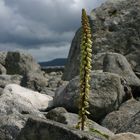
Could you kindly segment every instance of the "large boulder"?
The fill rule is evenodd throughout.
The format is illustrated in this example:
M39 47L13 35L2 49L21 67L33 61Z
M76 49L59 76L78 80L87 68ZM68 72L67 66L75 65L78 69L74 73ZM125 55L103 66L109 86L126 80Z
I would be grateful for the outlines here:
M24 126L28 118L28 116L20 114L21 113L16 113L12 114L4 115L0 116L0 140L15 140L16 136L17 137L21 130Z
M30 90L26 90L22 88L17 85L10 85L6 86L2 93L2 94L0 97L0 140L15 140L20 131L24 126L28 118L31 116L45 118L45 116L38 110L41 109L46 108L48 105L48 103L44 96L41 95L39 96L38 97L39 93L34 92ZM44 103L40 101L45 101ZM47 96L46 98L48 98Z
M25 53L19 52L8 52L5 60L5 68L7 69L7 73L10 74L18 74L23 75L31 71L33 72L37 72L40 71L40 67L39 64L37 64L31 55Z
M48 79L44 76L44 72L42 71L41 70L39 64L35 61L31 55L21 52L7 52L6 58L5 59L5 63L4 65L7 71L7 74L13 75L16 74L22 75L24 77L21 80L21 81L20 85L31 89L35 91L42 92L43 89L43 93L47 94L47 90L46 88L48 85Z
M68 111L65 108L61 107L57 107L57 108L50 110L46 115L47 119L53 120L61 123L66 124L71 127L76 127L76 126L78 122L79 116L77 114L73 113L66 112ZM87 121L86 131L93 131L95 130L101 132L101 133L109 136L113 136L115 134L113 133L104 127L101 126L95 122L89 119Z
M81 29L78 29L78 30L75 35L72 41L71 46L68 57L64 72L62 79L65 80L70 80L74 78L74 77L78 75L79 71L80 61L80 55L79 57L80 49L80 42L81 38L80 40L81 33Z
M33 106L38 110L44 110L53 106L53 98L50 96L36 92L20 86L16 84L11 84L7 85L3 91L4 97L6 93L7 94L8 94L12 96L16 96L17 95L21 97L22 98L24 98L32 104L32 106Z
M115 74L109 73L102 73L98 72L94 73L94 71L91 75L91 90L89 99L89 103L90 105L89 110L91 114L91 118L96 121L100 121L105 115L112 111L117 109L119 107L123 100L123 98L125 95L122 85L121 86L121 81L119 76ZM72 79L67 85L62 87L57 90L54 99L54 104L56 107L60 106L64 107L69 111L73 112L77 112L78 111L79 101L79 96L80 92L79 87L79 77L75 77L77 78Z
M139 34L140 30L140 19L139 21L140 13L140 5L139 1L135 0L108 0L108 1L92 11L90 16L89 16L91 28L92 28L93 50L93 58L95 54L107 52L116 52L121 54L125 56L131 64L134 71L140 72L140 60L139 62L140 54L140 50L139 46L140 42ZM79 74L80 58L79 60L80 50L80 43L81 29L78 29L72 42L66 66L63 77L63 80L70 80ZM94 65L93 68L94 70Z
M102 125L115 133L119 131L120 132L119 130L122 129L124 130L124 126L127 124L128 124L129 120L131 120L131 118L137 114L140 110L140 102L135 100L136 99L133 99L129 100L120 106L119 110L117 111L112 112L107 115L102 122ZM137 126L134 124L132 124L136 127L134 128L136 129L130 129L132 130L128 132L132 132L136 133L136 131L134 130L140 128L140 124L139 126ZM126 131L129 128L125 128L125 131L124 131L122 132L126 132ZM136 121L140 121L139 119Z
M90 132L80 131L74 128L72 128L68 126L54 121L41 119L36 119L32 117L32 118L29 119L19 135L16 139L17 140L69 140L67 139L74 140L96 140L94 139L101 140L108 140L108 138L95 132Z
M94 70L102 70L103 72L103 61L106 54L107 53L99 53L95 55L93 55L92 64Z
M108 72L115 73L119 75L124 79L125 79L126 83L131 86L140 86L140 79L136 76L127 60L126 59L123 55L116 53L106 53L105 58L104 56L103 66L103 70L104 72Z

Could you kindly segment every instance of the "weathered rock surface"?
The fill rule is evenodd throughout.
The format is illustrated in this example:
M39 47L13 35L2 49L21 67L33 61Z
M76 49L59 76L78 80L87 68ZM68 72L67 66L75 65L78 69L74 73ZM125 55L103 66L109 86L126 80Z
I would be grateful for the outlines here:
M64 81L63 82L61 78L62 76L62 72L50 72L52 73L48 73L44 76L47 78L48 82L47 88L53 91L55 91L59 86L63 85Z
M126 59L123 55L115 53L106 53L105 58L104 56L103 69L104 72L108 72L115 73L121 76L126 81L127 85L134 86L140 86L140 79L136 76L127 60Z
M5 61L7 54L7 52L0 51L0 64L4 66L5 66Z
M120 77L118 75L109 73L92 73L91 78L91 91L89 101L90 106L89 109L91 116L93 120L98 121L102 119L105 115L112 111L117 109L120 105L122 102L124 95L125 97L124 92L120 81ZM60 88L59 89L56 93L54 99L54 104L56 107L61 106L65 108L69 111L76 112L78 111L79 101L79 77L75 77L77 78L72 79L67 85Z
M131 64L134 71L140 72L140 60L139 62L140 54L140 49L139 45L140 43L140 39L139 34L140 30L139 26L140 22L139 18L140 16L140 4L138 0L109 0L103 4L98 8L92 11L90 17L89 15L90 23L92 28L93 46L93 58L95 54L109 52L114 52L119 53L125 56ZM72 42L66 66L63 77L63 80L70 80L79 74L79 68L80 42L81 31L79 28ZM94 65L93 68L94 70Z
M139 134L129 133L122 133L118 134L112 137L111 140L140 140L140 135Z
M72 79L76 76L77 76L79 72L80 60L80 55L79 57L80 49L80 42L81 38L80 40L81 33L81 29L78 29L78 30L75 35L72 41L71 46L68 57L64 72L62 79L68 81L66 80L70 80Z
M67 112L67 110L66 109L62 107L58 107L58 108L53 109L46 114L47 119L53 120L61 123L66 124L71 127L76 127L78 120L79 116L76 114ZM100 126L100 125L93 121L88 119L87 121L88 127L87 125L86 131L89 131L96 130L104 134L109 136L113 136L115 134L113 133L104 127Z
M138 113L133 116L131 116L133 117L129 119L127 123L123 125L124 126L120 128L117 132L117 133L124 132L131 132L135 133L140 134L140 110Z
M12 95L10 96L15 96L17 95L21 97L22 98L24 98L32 104L32 106L33 106L38 110L43 110L53 106L53 98L50 96L43 94L41 94L39 93L28 89L15 84L11 84L7 85L3 91L4 96L6 94Z
M93 55L92 64L94 70L102 70L103 72L103 61L106 54L107 53L99 53L95 55Z
M2 65L0 63L0 74L6 74L6 68Z
M74 128L68 127L68 126L54 121L39 119L30 118L27 122L25 126L22 130L20 134L19 135L16 140L50 140L69 140L67 139L76 140L106 140L109 139L105 137L94 132L86 132L80 131Z
M20 52L8 52L5 60L5 68L7 69L7 73L10 74L16 74L23 75L31 71L33 72L37 72L40 71L40 67L35 61L31 55Z
M0 52L0 74L3 74L4 76L2 78L5 77L2 82L0 77L0 83L1 83L4 85L12 83L15 83L15 81L9 80L8 81L7 77L11 78L15 76L11 76L15 74L21 75L21 77L20 82L16 83L18 84L27 88L29 88L35 91L37 91L46 94L50 93L48 86L48 80L46 76L45 78L45 74L42 70L41 72L40 66L37 63L33 58L31 55L25 53L19 52ZM57 82L58 83L55 79L53 82L55 87ZM51 91L54 87L51 87L52 85L50 84ZM9 74L11 75L6 75L6 73ZM53 93L52 93L53 95L55 94Z
M15 140L15 139L23 126L24 126L25 122L27 119L26 117L23 117L23 115L17 114L12 114L8 115L4 115L0 116L0 140Z
M129 100L120 106L119 110L117 111L112 112L106 116L104 120L102 121L102 125L115 133L119 131L120 132L119 130L121 129L125 130L122 132L128 132L127 129L130 127L128 127L124 129L123 129L126 124L128 124L131 119L132 122L132 117L136 115L140 110L140 102L135 100L136 99L132 99L130 100ZM132 132L136 133L138 131L135 131L135 130L140 128L140 125L138 126L137 127L133 121L135 128L130 130L129 132ZM140 119L138 119L136 120L140 122ZM140 134L140 131L139 132Z
M25 75L24 76L22 80L22 81L21 85L28 88L33 90L36 91L40 92L46 88L48 84L48 81L46 77L45 78L42 72L37 72L39 73L35 72L31 72L33 71L29 72Z
M20 75L0 75L0 88L3 88L7 85L12 83L15 84L19 84L20 85L22 78L22 76Z
M10 88L11 85L7 86L6 86L2 93L2 94L0 97L0 140L15 140L21 129L22 128L23 128L29 116L34 116L44 118L46 117L37 109L39 109L43 107L39 104L41 104L44 102L35 104L34 99L35 98L30 98L30 94L32 93L32 97L36 96L36 93L29 90L24 91L26 90L21 91L21 87L19 91L19 85L18 87L17 85L18 89L16 89L16 94L14 88ZM38 95L38 101L41 101L41 98L40 100ZM44 103L45 105L46 103L46 102Z

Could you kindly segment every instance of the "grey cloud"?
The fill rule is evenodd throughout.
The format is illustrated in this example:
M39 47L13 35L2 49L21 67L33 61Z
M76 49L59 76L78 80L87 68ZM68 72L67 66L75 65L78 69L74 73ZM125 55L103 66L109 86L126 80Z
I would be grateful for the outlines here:
M80 18L81 14L81 10L83 7L87 9L89 14L90 13L89 11L98 6L103 2L106 0L49 0L0 0L0 50L3 50L5 47L5 50L10 50L8 46L9 45L10 46L14 49L22 49L20 50L28 49L34 56L36 51L37 50L42 49L42 46L46 47L46 49L52 47L56 48L65 46L67 51L68 51L70 44L76 30L79 28L81 19ZM53 50L55 53L55 49L50 49ZM39 59L37 55L35 56Z

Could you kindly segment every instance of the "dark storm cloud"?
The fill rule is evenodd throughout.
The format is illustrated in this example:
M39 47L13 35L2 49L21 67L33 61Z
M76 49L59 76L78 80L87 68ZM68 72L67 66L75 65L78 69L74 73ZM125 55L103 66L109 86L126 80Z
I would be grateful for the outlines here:
M23 49L23 50L28 48L31 52L34 52L33 48L34 49L38 49L42 47L51 47L49 46L59 47L70 46L71 39L73 38L75 32L80 25L80 20L81 10L84 6L88 11L88 12L99 5L106 0L0 0L0 50L8 50L10 43L13 49Z

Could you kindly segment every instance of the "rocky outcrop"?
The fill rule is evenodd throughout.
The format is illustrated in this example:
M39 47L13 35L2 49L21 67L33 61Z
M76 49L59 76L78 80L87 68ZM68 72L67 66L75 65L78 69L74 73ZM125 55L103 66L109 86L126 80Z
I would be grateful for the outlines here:
M81 27L76 33L71 46L68 59L63 76L63 80L60 79L62 75L55 72L45 74L31 56L27 54L19 52L0 52L0 140L57 140L65 140L69 139L76 140L108 140L110 135L110 140L140 140L140 104L139 100L140 82L140 36L140 2L137 0L109 0L100 7L92 11L89 17L90 23L92 29L93 51L93 56L92 60L93 70L91 76L91 89L89 101L89 112L91 113L88 117L88 121L89 127L86 127L86 131L80 131L74 128L78 120L78 115L73 113L78 113L79 103L79 78L77 75L79 74L80 58L80 45ZM25 89L19 85L21 85L30 89ZM117 133L115 136L111 131ZM131 96L127 96L134 94L134 98ZM52 109L52 107L57 107L59 108ZM68 80L70 82L62 81L64 80ZM127 99L132 98L131 101ZM94 121L98 122L99 124L95 123ZM45 94L51 95L49 96L43 94ZM34 91L39 91L39 93ZM56 91L54 96L55 89Z
M23 75L31 71L34 72L40 71L40 67L35 61L31 55L20 52L8 52L5 60L5 68L7 69L7 73L10 74L16 74Z
M98 72L94 73L94 71L91 76L91 91L90 95L89 102L90 105L89 110L91 114L91 118L96 121L98 121L102 119L107 114L112 111L117 109L119 107L123 100L124 95L125 96L122 85L121 84L120 78L118 75L109 73L102 73ZM54 104L57 108L57 106L61 106L65 107L68 111L76 112L78 111L79 101L79 77L77 77L73 79L65 86L60 88L59 89L56 93L54 99Z
M131 65L133 70L139 72L140 72L140 60L139 62L140 54L140 48L139 50L140 39L139 34L140 30L139 26L140 22L139 18L140 16L140 5L139 1L135 0L124 0L120 1L120 0L115 1L111 0L109 0L103 4L99 8L95 9L92 11L90 17L89 15L90 23L92 28L93 46L93 61L94 59L94 55L99 53L112 52L120 53L126 57ZM64 80L70 80L79 74L79 66L80 44L80 37L81 35L80 28L75 35L75 36L72 42L66 66L63 77ZM94 70L94 65L93 68Z
M64 72L62 79L68 81L66 80L71 80L73 78L78 75L79 71L80 61L80 55L79 57L80 49L80 43L81 29L78 29L78 30L75 35L73 40L72 41L71 46L68 57Z
M133 99L129 100L120 106L119 110L117 111L112 112L106 116L104 120L102 121L102 125L115 133L120 132L132 132L137 133L137 131L135 131L135 130L140 128L140 124L139 126L135 125L135 123L133 122L135 127L136 128L134 128L129 131L126 130L130 127L128 127L124 128L125 125L129 125L128 124L130 120L132 121L133 116L135 116L140 110L140 102L135 100L136 99ZM118 130L122 129L125 131L120 131ZM137 121L140 121L138 118L137 117ZM139 132L140 134L140 131Z
M48 94L52 96L54 96L54 92L56 89L58 87L63 84L63 81L61 79L62 73L60 72L53 72L51 73L45 74L45 72L41 70L39 64L35 61L31 55L21 52L0 52L0 75L3 75L3 77L13 77L14 74L19 75L23 78L21 78L19 83L18 84L22 86L44 94ZM9 81L10 82L5 84L16 83L13 81ZM5 79L3 79L4 81L5 83ZM53 74L54 73L54 76Z
M106 53L105 57L104 58L103 67L103 71L106 72L115 73L121 76L126 81L127 85L132 86L140 86L140 79L136 76L127 60L126 59L123 55L115 53Z
M53 121L34 118L30 118L27 122L26 125L19 135L16 140L50 140L65 140L69 139L74 140L96 140L94 139L102 140L106 140L109 139L95 132L88 132L80 131L74 128L69 127L66 125L56 122Z

